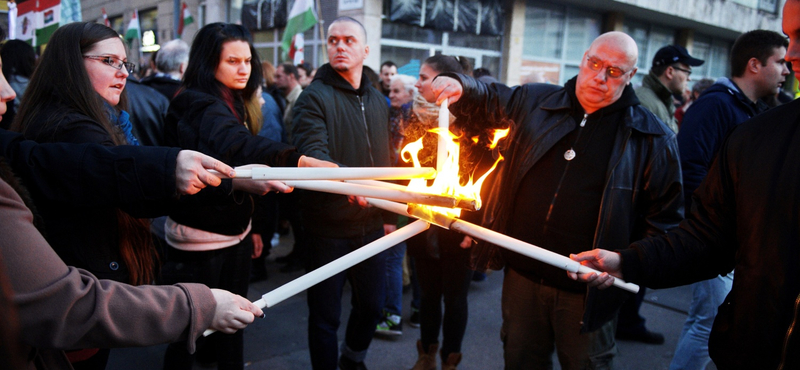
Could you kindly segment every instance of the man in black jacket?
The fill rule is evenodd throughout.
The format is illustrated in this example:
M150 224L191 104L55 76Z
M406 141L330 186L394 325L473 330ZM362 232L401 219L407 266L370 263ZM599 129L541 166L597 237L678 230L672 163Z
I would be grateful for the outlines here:
M638 49L633 39L621 32L611 32L599 36L585 53L577 76L561 87L542 84L530 84L511 88L497 84L487 85L463 75L439 75L431 85L440 102L449 97L453 113L461 121L475 124L479 127L464 126L466 138L485 129L486 122L512 122L512 133L494 189L485 203L484 226L564 255L587 249L617 247L644 236L662 234L679 223L683 215L683 199L675 133L641 105L629 83L636 71ZM505 260L505 274L502 299L504 356L506 369L552 368L552 354L555 347L562 369L607 368L616 354L613 320L619 307L628 294L617 289L601 292L569 280L561 270L509 251L479 245L473 248L473 267L477 269L501 269Z
M797 327L800 302L800 213L800 172L795 158L800 158L800 100L791 103L775 108L735 127L722 145L705 179L693 195L692 207L686 220L675 230L666 235L632 243L631 248L618 251L595 250L578 254L573 259L607 272L600 275L583 273L579 278L591 286L608 287L616 277L655 288L663 288L688 284L736 271L731 291L719 308L709 339L709 355L719 369L796 369L800 367L800 344ZM791 63L795 73L800 73L800 0L787 0L783 13L783 32L790 37L785 59Z
M330 63L320 67L310 85L305 88L293 107L293 141L299 151L309 156L337 163L342 166L390 166L390 150L388 126L388 107L383 96L362 73L363 64L369 52L364 27L353 18L341 17L329 25L327 44ZM341 346L342 354L338 364L341 369L366 369L363 362L381 314L385 295L386 265L385 254L381 253L313 287L308 290L309 320L309 345L312 365L315 370L334 370L337 365L337 331L340 319L342 290L346 280L350 282L355 299L348 322L346 336ZM396 220L373 208L363 208L366 204L363 198L358 199L326 193L305 192L300 199L303 223L308 234L308 271L319 267L393 231Z

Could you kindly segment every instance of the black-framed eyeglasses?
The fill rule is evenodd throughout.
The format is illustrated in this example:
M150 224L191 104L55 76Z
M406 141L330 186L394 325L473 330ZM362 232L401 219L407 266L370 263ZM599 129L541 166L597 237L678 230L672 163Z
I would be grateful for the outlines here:
M620 68L611 66L604 67L604 63L597 59L592 57L587 57L587 64L589 68L593 71L597 72L601 71L605 69L606 76L610 78L619 79L632 70L625 71Z
M120 70L124 67L129 74L132 74L135 70L135 63L126 62L116 57L111 56L91 55L84 55L83 57L87 59L91 59L100 61L109 66L118 70Z
M684 72L689 76L692 74L692 71L690 70L675 66L671 66L673 69L678 70Z

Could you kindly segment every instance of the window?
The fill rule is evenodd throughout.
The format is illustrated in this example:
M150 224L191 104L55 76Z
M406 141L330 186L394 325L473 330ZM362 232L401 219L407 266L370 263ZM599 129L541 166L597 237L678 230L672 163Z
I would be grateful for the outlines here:
M463 56L469 58L474 68L484 67L489 69L497 79L501 73L500 67L501 57L500 49L502 42L502 36L485 36L459 32L448 32L411 25L399 22L391 22L385 17L382 24L381 53L381 61L391 60L398 65L398 71L405 74L417 76L420 64L426 59L436 54L443 54L457 56Z
M544 82L562 84L577 74L578 67L585 52L596 37L600 35L602 19L600 14L576 10L571 7L529 0L526 7L523 51L523 62L520 79L520 83L535 82Z
M729 54L732 43L727 41L714 38L702 35L695 35L691 53L696 58L702 59L706 62L701 66L692 68L694 72L692 76L692 80L698 80L702 78L708 78L715 79L721 77L726 77L730 75L730 67Z

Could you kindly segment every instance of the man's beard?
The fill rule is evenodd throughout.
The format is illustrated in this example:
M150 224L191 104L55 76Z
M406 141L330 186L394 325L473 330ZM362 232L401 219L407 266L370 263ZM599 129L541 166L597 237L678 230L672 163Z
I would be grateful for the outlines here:
M339 66L333 66L333 69L337 71L338 72L345 72L349 71L349 67L345 65L341 65Z

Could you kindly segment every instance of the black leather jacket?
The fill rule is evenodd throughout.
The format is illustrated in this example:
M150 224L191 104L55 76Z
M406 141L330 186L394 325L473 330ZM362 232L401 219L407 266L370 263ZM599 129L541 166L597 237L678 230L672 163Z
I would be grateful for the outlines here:
M606 182L593 243L594 248L619 249L640 238L662 234L674 227L682 220L684 203L676 135L650 112L636 104L625 108L625 122L617 133L607 170ZM509 118L513 123L502 165L492 191L485 202L483 225L501 233L507 232L510 223L521 221L508 219L515 199L515 191L528 170L559 140L576 128L578 123L570 115L571 101L565 88L553 85L531 84L511 88L497 84L487 85L463 75L445 74L460 80L464 89L462 97L451 108L459 120L504 124ZM628 294L618 289L597 290L590 288L587 298L582 331L593 331L612 318ZM501 269L504 264L497 246L478 244L473 249L472 264L475 269Z

